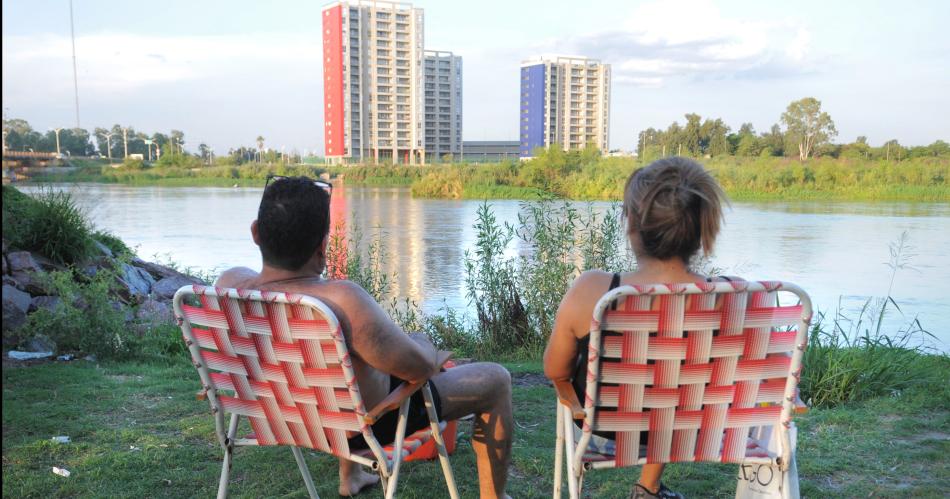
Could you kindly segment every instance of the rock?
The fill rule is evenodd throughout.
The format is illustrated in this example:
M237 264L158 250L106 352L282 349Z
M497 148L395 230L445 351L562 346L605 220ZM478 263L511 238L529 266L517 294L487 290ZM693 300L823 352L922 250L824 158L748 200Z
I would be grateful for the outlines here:
M145 270L158 280L168 277L185 275L180 272L170 267L150 262L148 262L136 257L132 260L131 264Z
M30 295L10 285L4 284L2 287L2 331L13 330L26 322L26 315L29 309L31 301Z
M34 272L39 273L44 271L33 257L31 253L27 251L18 251L16 252L7 253L7 261L10 273L12 274L18 272Z
M38 334L26 342L21 350L29 352L56 352L56 343L46 335Z
M145 299L151 291L155 282L151 275L146 271L140 268L127 264L121 264L119 281L121 285L119 295L123 298L132 302L140 302Z
M8 267L6 255L4 254L0 260L2 260L2 273L3 275L7 275L9 271L9 267Z
M110 258L114 258L114 255L110 248L101 242L93 238L93 245L96 250L103 256Z
M11 273L10 277L16 282L15 287L23 291L32 295L44 295L48 294L41 280L36 277L42 274L36 273L19 271Z
M166 303L150 297L140 304L135 313L136 320L155 324L163 323L170 324L174 324L174 315L170 306Z
M109 303L113 310L124 313L123 319L125 323L131 323L134 319L134 315L131 309L125 304L119 301L110 301Z
M4 255L8 252L9 246L8 242L4 239L2 239L2 252Z
M34 312L41 309L54 310L62 304L62 300L56 296L50 296L45 295L41 296L37 296L33 297L30 305L29 312Z
M164 278L155 283L152 289L152 293L160 299L167 300L172 298L177 290L183 286L197 284L202 285L206 284L197 278L182 275L177 275Z
M7 286L7 285L15 287L19 287L19 284L14 278L10 276L4 275L2 278L2 285Z
M63 271L68 268L64 265L56 263L49 259L41 255L35 254L33 256L34 261L45 271Z

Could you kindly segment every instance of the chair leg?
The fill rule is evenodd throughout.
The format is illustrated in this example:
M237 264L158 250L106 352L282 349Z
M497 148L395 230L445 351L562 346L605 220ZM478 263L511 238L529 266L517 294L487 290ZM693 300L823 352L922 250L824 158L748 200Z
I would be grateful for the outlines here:
M423 395L428 417L429 418L432 437L435 441L441 465L449 493L451 499L458 499L459 496L453 473L439 424L438 416L435 410L431 390L428 382L421 388Z
M219 481L219 486L217 496L218 499L224 499L226 498L233 454L233 446L230 441L229 441L225 447L225 451L224 456L221 475Z
M315 487L309 470L305 461L304 456L300 448L292 445L291 449L299 468L309 495L311 499L319 499L319 497Z
M230 471L231 471L233 456L233 444L239 420L239 415L232 413L228 429L224 439L224 448L225 452L222 467L222 472L219 481L219 485L217 499L223 499L227 497L227 493Z
M407 398L401 405L399 411L399 416L395 436L396 438L392 448L392 460L393 462L390 476L385 488L385 499L393 499L398 481L398 475L402 460L402 453L405 436L410 399Z
M562 469L564 465L563 461L564 455L564 429L562 421L563 415L563 411L560 402L556 402L556 441L555 454L554 477L554 484L553 499L560 499L561 495L562 479Z
M569 493L570 499L578 499L580 495L580 489L579 470L575 469L581 464L574 461L575 445L573 427L573 420L565 414L562 417L562 430L565 444L564 448L567 471L567 476Z

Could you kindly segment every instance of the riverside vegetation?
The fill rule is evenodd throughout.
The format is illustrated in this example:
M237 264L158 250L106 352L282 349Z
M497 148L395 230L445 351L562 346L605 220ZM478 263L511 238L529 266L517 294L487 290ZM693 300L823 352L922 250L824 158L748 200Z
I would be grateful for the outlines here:
M102 350L100 362L55 362L24 368L5 362L3 373L4 496L41 495L172 496L212 494L221 462L206 404L192 398L198 382L176 327L171 323L144 330L129 329L120 316L111 316L114 326L88 322L79 327L68 322L92 319L54 307L43 320L31 324L59 339L58 349L80 354L97 351L104 330L134 338L145 331L157 341L126 341L130 348ZM466 287L473 314L447 309L425 316L412 303L389 295L389 277L380 268L388 250L384 239L353 232L344 264L349 277L367 288L405 329L426 331L438 346L455 350L457 356L504 361L513 372L516 426L511 492L522 497L546 497L552 479L554 430L553 391L541 375L540 355L560 297L575 275L584 268L629 269L634 264L622 247L623 233L617 205L604 215L546 196L524 203L518 221L500 222L487 202L478 209L475 246L466 253ZM801 387L803 398L815 408L800 419L799 464L804 494L940 496L950 485L950 466L945 459L950 423L950 358L925 346L926 333L915 321L901 331L882 331L882 315L898 312L897 301L887 297L851 319L842 312L823 315L812 327ZM106 295L116 281L100 271L93 280L83 276L81 263L99 246L81 240L97 236L69 198L40 196L35 204L12 189L4 188L4 240L28 241L32 224L10 224L14 216L30 219L27 212L57 209L67 214L52 219L68 237L47 241L46 252L63 255L61 277L77 292L76 303ZM233 494L300 494L299 476L285 449L242 449L235 461ZM735 492L734 465L672 465L667 479L692 496L728 496ZM626 496L634 475L621 470L592 475L589 491L600 498ZM402 496L422 498L440 478L434 466L408 464ZM464 434L453 462L464 498L477 493L476 478L459 471L475 467ZM308 455L308 462L316 476L332 477L335 460ZM531 250L509 257L503 251L512 238L520 238ZM85 302L97 312L134 305L99 300ZM897 243L891 271L895 273L907 264L902 242ZM120 241L99 235L120 254L128 251ZM70 479L51 474L51 465L72 470ZM49 440L54 435L70 435L74 442L62 445ZM340 236L331 243L331 252L342 251ZM336 490L329 479L321 493Z
M542 193L578 200L618 200L624 181L633 169L646 165L644 161L628 157L603 157L595 150L565 152L558 149L547 149L528 162L513 161L482 164L439 164L423 166L334 166L247 163L239 165L202 166L194 157L170 154L150 166L139 160L129 160L115 168L100 163L79 167L75 171L34 176L34 180L49 182L101 182L133 185L206 186L261 185L268 174L318 176L325 173L344 178L347 183L367 185L408 186L415 197L462 199L531 199ZM911 201L950 202L950 155L897 160L819 157L804 161L780 157L755 157L721 156L704 159L703 163L717 179L733 200L812 200Z

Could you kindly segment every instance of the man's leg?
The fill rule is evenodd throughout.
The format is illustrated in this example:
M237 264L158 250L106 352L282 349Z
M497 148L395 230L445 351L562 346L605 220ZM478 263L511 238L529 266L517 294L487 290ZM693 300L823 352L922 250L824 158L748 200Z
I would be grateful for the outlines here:
M441 399L442 417L445 421L475 414L472 444L477 460L481 498L506 497L505 490L511 451L513 425L510 375L504 367L493 363L473 363L452 368L432 378Z

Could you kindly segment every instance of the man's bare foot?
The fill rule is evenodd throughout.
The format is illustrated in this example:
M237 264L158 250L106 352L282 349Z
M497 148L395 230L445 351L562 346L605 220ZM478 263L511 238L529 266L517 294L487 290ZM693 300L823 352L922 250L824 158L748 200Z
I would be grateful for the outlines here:
M352 462L352 466L347 471L349 476L345 477L343 467L341 467L340 474L340 483L338 492L342 496L349 496L356 495L364 489L376 484L379 480L379 476L373 473L369 473L363 470L362 466Z

